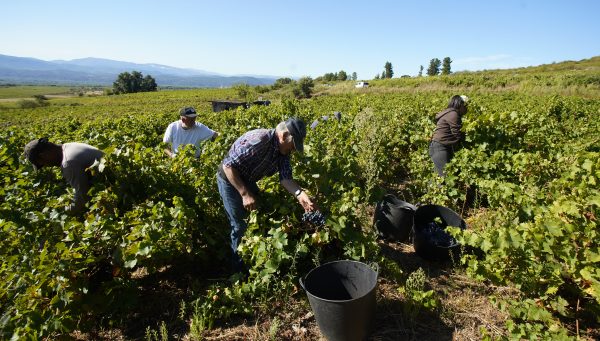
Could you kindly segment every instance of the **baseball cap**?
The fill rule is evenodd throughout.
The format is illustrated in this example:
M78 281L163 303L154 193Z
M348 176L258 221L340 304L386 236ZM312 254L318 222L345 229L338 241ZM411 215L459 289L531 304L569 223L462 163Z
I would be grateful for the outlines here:
M27 143L24 149L24 154L27 160L31 162L36 171L39 167L36 162L38 154L41 150L44 145L48 143L48 138L39 138L29 141L31 142Z
M292 136L295 149L300 152L303 152L303 142L306 135L306 127L304 121L298 118L293 117L286 120L285 124L289 132Z
M198 116L197 115L196 110L192 107L185 107L180 109L180 116L190 117L190 118Z

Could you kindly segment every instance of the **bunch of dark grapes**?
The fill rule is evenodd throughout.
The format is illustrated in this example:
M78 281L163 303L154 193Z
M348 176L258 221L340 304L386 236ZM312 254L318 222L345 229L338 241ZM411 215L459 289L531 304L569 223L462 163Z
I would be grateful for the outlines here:
M309 223L315 226L321 226L325 225L326 218L325 215L318 210L313 210L315 211L305 212L302 217L302 222L305 223Z
M429 222L422 231L426 239L430 241L434 246L443 247L451 247L457 245L458 243L451 235L446 232L442 226L440 226L434 222Z

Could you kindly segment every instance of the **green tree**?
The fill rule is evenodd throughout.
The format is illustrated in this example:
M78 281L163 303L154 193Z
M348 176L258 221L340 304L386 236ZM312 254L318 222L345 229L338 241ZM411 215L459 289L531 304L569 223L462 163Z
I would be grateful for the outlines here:
M348 78L347 73L343 70L342 70L337 73L337 80L344 81L346 81Z
M357 79L357 73L355 72L353 72L351 77L353 81L356 81Z
M291 78L285 77L284 77L276 80L272 87L274 90L279 89L285 86L286 85L290 84L293 82Z
M124 72L120 74L119 74L116 81L113 84L113 93L116 94L129 93L133 91L131 91L132 85L132 75L128 72Z
M136 71L132 71L131 76L131 87L132 91L130 92L140 92L142 88L143 76L142 72Z
M232 87L236 92L239 98L246 100L251 92L251 88L248 84L244 83L240 83L236 84Z
M155 80L152 76L148 75L146 75L143 79L141 85L142 92L147 92L156 91L157 89L157 84Z
M432 60L431 58L430 64L427 70L427 75L430 76L434 76L439 74L440 72L441 61L437 58L433 58Z
M418 75L418 77L422 77L422 73L424 68L423 65L420 65L420 69Z
M381 77L384 78L392 78L394 73L393 70L391 62L387 61L389 62L386 62L384 67L385 69L385 77Z
M113 84L113 93L117 94L130 93L142 92L147 91L156 91L157 85L153 77L148 75L144 78L141 72L133 71L132 73L124 72L118 75L117 80Z
M445 57L443 60L442 69L441 73L443 74L441 75L447 75L451 73L451 67L452 59L451 61L450 57Z
M276 84L286 85L292 83L292 79L288 77L283 77L285 78L280 78L276 80Z
M337 74L331 73L327 73L322 76L322 79L327 82L333 81L337 79Z
M310 77L303 77L298 80L297 86L294 88L293 92L296 98L310 98L312 94L312 91L314 87L314 82L312 78Z

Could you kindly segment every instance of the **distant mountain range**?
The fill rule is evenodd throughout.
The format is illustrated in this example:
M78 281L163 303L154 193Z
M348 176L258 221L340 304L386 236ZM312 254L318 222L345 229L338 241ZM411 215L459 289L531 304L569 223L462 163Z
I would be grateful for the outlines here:
M157 64L141 64L96 58L85 58L66 61L62 60L48 61L32 58L10 56L0 54L0 84L12 83L17 84L46 84L69 85L94 85L111 86L121 72L139 71L144 75L151 75L160 87L228 87L235 84L244 83L251 85L268 85L273 84L277 77L244 75L234 76L229 76L201 70L179 68Z

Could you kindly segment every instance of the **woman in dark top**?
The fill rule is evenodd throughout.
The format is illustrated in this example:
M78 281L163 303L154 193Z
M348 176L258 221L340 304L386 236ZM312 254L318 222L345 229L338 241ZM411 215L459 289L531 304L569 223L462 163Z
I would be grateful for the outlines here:
M433 134L429 147L429 154L435 166L438 175L444 176L443 168L452 158L455 151L457 151L461 143L464 139L464 134L461 130L462 124L462 117L467 111L468 96L463 96L455 95L450 100L447 108L437 114L435 118L436 127Z

